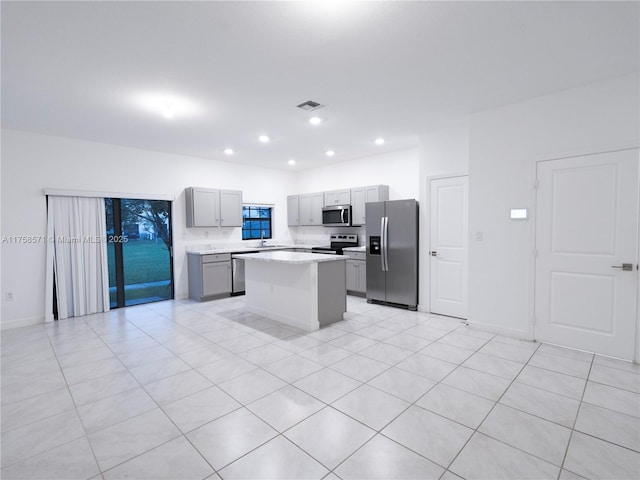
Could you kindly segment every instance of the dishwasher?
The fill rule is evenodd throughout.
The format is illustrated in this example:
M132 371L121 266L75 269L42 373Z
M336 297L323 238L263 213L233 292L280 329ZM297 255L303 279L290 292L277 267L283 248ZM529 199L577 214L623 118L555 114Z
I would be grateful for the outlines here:
M232 254L232 295L243 295L245 292L245 263L244 259L240 258L236 258L236 256ZM242 254L249 253L260 253L257 251L243 251Z

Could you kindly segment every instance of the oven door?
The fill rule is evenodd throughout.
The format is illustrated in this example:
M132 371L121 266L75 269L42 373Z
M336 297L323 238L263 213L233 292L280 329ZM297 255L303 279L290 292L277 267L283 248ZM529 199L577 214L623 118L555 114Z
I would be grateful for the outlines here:
M341 206L324 207L322 210L322 222L324 226L351 226L351 205L343 205Z

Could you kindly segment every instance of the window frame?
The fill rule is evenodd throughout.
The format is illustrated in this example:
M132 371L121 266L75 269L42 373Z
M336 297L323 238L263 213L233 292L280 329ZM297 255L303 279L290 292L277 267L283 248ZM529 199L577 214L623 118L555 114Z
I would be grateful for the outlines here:
M243 204L242 209L242 240L248 240L273 239L273 206L252 204ZM260 227L258 228L245 227L245 221L260 221ZM268 216L263 216L259 213L263 211L268 211ZM257 216L249 216L253 211L258 211ZM268 222L268 226L262 226L263 222ZM249 211L246 217L245 215L245 211ZM266 232L264 236L262 236L262 231Z

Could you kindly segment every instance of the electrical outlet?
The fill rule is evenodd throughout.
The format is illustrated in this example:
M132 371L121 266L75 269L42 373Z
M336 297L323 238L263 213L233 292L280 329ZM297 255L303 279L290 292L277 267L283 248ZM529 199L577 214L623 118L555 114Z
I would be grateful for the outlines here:
M475 235L476 242L477 241L483 241L483 232L481 231L477 231Z
M6 300L8 301L12 301L14 300L14 296L12 292L7 292L6 295Z

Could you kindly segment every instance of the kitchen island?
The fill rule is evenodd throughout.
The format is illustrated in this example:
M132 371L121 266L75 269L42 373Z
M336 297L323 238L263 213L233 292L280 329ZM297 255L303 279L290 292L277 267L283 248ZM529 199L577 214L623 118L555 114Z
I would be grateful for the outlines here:
M338 255L276 251L236 255L245 260L246 303L248 311L306 331L315 331L321 327L343 319L343 315L346 310L346 257Z

